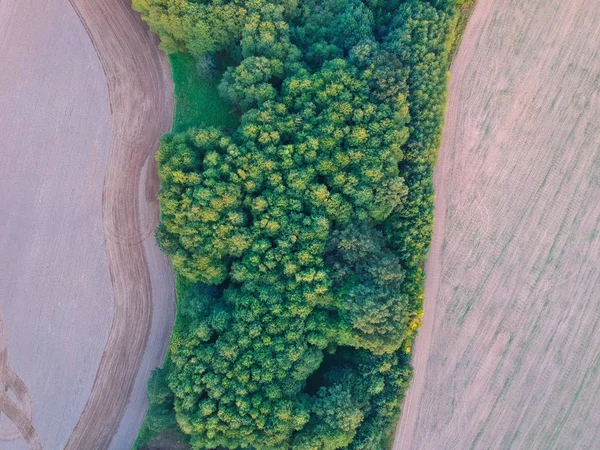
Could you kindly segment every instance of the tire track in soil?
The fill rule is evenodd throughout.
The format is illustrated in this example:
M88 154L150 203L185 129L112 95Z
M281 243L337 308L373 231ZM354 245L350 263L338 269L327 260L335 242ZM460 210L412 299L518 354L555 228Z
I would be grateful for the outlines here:
M143 168L148 158L152 158L157 148L158 137L170 129L172 121L172 99L164 68L165 60L158 48L158 42L131 7L129 0L69 0L89 35L105 73L114 125L114 131L103 188L102 209L106 251L115 301L113 319L107 343L102 356L90 396L65 448L69 450L106 449L117 431L127 406L145 350L152 323L153 306L152 287L143 241L151 236L151 232L158 220L158 204L156 197L159 185L158 175L154 170L147 182L153 192L140 202L139 188ZM141 230L141 217L156 217L145 230ZM154 199L148 205L148 197Z
M31 450L42 450L41 442L32 422L32 401L27 388L24 383L14 372L8 364L8 354L6 334L2 310L0 309L0 415L3 414L12 422L0 425L0 441L12 441L20 438L24 438L28 444ZM11 399L9 395L9 391L13 392L16 398L16 402Z

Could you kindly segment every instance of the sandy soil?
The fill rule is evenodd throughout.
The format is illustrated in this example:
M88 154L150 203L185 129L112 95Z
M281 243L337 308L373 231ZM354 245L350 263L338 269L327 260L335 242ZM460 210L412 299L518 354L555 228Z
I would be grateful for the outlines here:
M99 449L131 447L145 411L145 384L151 369L162 362L174 313L173 278L167 261L154 244L152 232L158 221L158 206L155 199L158 183L152 156L156 149L158 136L170 128L172 107L170 75L156 42L124 0L90 2L82 0L0 2L0 53L4 57L0 77L0 182L4 188L0 191L0 312L5 318L0 324L0 379L10 387L0 398L0 449L47 448Z
M408 395L393 449L600 449L600 376L600 127L600 0L574 0L479 0L452 69L449 103L442 147L434 178L437 194L434 240L427 266L425 317L415 348L415 378Z

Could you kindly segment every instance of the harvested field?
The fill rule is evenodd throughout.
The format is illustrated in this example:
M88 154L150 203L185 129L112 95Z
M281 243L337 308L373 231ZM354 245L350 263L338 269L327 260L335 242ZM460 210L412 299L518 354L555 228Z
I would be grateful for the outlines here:
M427 264L425 319L415 347L415 378L407 397L393 449L600 449L600 377L600 144L600 0L537 0L526 2L511 0L479 0L453 66L444 138L435 175L436 193L436 220L433 245Z
M0 449L82 449L131 448L146 409L146 381L151 369L162 363L174 314L173 279L168 261L156 247L152 232L158 222L157 179L153 158L159 135L170 129L172 114L171 82L168 67L156 41L125 0L88 2L83 0L0 2L0 47L4 69L0 73L0 134L3 144L0 150L0 205L3 220L0 225L0 315L0 378L12 389L0 397Z

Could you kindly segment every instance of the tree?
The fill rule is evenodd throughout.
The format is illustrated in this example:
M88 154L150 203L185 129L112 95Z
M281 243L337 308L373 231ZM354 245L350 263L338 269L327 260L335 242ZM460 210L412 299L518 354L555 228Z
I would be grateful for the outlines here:
M218 88L240 117L238 129L228 132L212 128L196 128L163 136L157 158L161 183L161 223L156 237L179 275L179 305L167 363L150 387L152 409L165 412L165 421L147 422L154 434L176 422L194 449L229 448L330 450L342 448L378 450L385 447L411 376L408 353L422 314L424 272L421 267L430 243L433 205L432 169L440 139L450 47L457 16L449 1L305 0L134 0L136 8L160 36L165 51L189 51L202 64L219 54L229 65Z

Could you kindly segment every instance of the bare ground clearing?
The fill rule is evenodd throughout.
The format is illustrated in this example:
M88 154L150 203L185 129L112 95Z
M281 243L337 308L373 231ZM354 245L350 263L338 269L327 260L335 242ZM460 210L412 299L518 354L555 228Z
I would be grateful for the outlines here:
M145 384L151 369L162 363L174 312L173 279L168 261L155 245L152 232L158 221L157 178L153 160L159 135L170 129L172 109L170 74L156 41L125 0L54 0L50 2L26 1L0 2L0 52L3 56L3 68L0 72L0 136L4 142L0 152L0 208L2 215L0 234L0 305L5 317L0 330L8 347L0 347L0 377L14 381L15 389L0 399L0 407L10 418L28 417L28 405L31 398L32 425L44 449L129 449L145 413ZM4 442L3 438L17 438L13 424L2 414L0 421L0 449L27 449L23 439ZM22 412L9 411L12 402ZM37 448L37 442L29 439L29 448ZM23 386L31 392L18 393Z
M435 175L436 193L436 220L433 245L427 265L425 317L415 348L415 379L407 397L393 449L600 449L600 351L600 83L600 0L574 0L479 0L453 66L443 142Z

